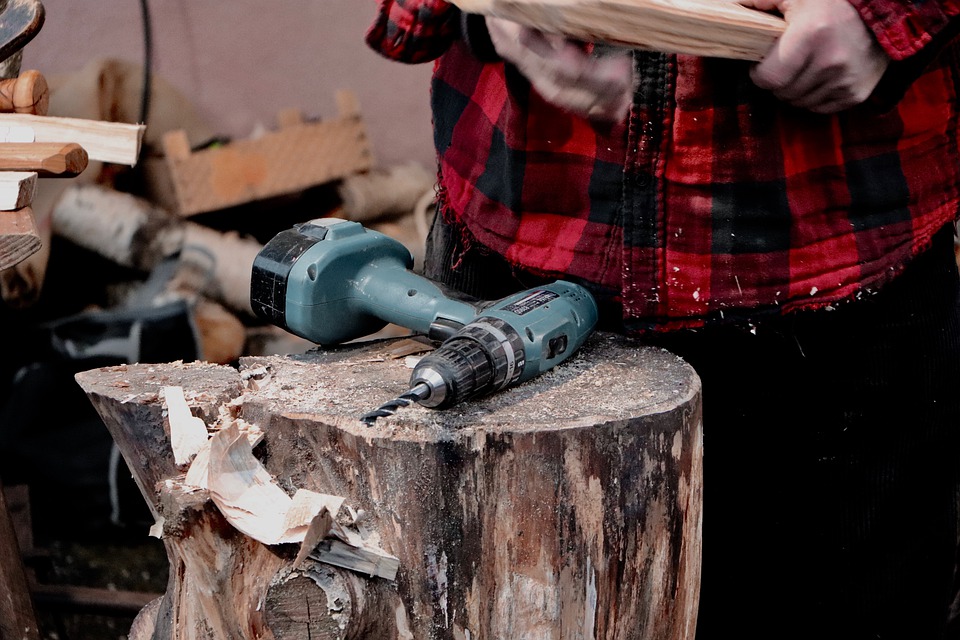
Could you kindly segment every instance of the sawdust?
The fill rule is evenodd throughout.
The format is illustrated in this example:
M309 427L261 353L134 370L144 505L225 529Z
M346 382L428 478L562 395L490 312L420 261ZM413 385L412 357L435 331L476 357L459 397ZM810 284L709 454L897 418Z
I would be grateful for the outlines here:
M241 371L258 371L250 380L244 401L266 405L271 412L288 415L303 414L318 418L354 433L377 437L443 440L445 431L470 429L519 431L585 427L649 415L675 408L699 391L699 379L688 365L672 353L619 336L598 333L573 358L526 383L486 397L476 398L444 411L415 406L400 409L398 415L378 420L371 428L361 423L358 417L407 391L411 368L402 360L387 357L390 342L354 347L312 351L295 356L242 359Z

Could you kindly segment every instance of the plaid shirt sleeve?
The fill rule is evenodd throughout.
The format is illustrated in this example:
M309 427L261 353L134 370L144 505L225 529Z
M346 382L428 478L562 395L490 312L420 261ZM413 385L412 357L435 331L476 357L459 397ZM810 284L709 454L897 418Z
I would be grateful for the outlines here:
M937 38L938 34L956 27L957 18L960 13L960 0L850 0L885 52L895 61L901 61L917 54L930 44L943 39Z
M443 54L460 33L460 12L455 6L443 0L379 0L377 17L366 35L366 42L371 48L388 58L402 62L417 63L433 60Z

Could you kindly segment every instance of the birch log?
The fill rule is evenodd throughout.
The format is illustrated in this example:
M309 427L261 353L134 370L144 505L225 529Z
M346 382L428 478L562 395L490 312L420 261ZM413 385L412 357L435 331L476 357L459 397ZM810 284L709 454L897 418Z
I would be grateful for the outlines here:
M154 617L154 640L190 638L435 639L693 639L698 601L701 517L701 420L699 380L691 368L671 354L614 336L597 335L569 362L526 384L443 412L413 406L368 428L357 416L404 391L410 373L402 359L390 360L391 341L291 356L243 359L240 371L206 364L132 365L88 371L76 376L112 433L161 525L171 565L169 590ZM401 561L396 581L373 578L311 560L296 568L296 545L265 546L230 528L204 491L189 488L173 460L158 392L168 385L181 385L194 415L206 421L226 407L264 432L254 454L288 492L298 487L339 496L363 512L383 549Z

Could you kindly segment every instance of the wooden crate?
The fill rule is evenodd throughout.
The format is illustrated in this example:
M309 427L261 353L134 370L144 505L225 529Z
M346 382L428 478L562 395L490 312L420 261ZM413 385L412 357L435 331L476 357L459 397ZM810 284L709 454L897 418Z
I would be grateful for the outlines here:
M174 131L164 135L163 142L166 164L176 200L176 212L185 217L264 199L293 193L371 169L373 159L356 98L351 92L342 91L337 94L339 118L306 123L298 112L291 110L283 112L278 117L280 128L255 139L234 141L224 145L192 152L185 131Z

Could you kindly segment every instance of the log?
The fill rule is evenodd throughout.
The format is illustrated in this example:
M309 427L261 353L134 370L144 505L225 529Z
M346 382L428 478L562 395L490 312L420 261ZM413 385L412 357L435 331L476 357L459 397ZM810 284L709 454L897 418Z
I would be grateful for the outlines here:
M15 172L5 171L0 173L0 211L12 211L26 207L31 204L36 193L37 179L38 175L34 172Z
M240 236L235 232L224 233L174 216L143 199L96 185L71 185L58 200L53 211L53 229L56 234L80 246L95 252L121 265L147 271L154 269L163 259L179 254L175 275L169 288L198 292L223 303L232 310L253 316L249 298L252 264L263 245L252 239Z
M26 577L21 559L21 555L13 525L7 510L3 489L0 484L0 640L38 640L40 636Z
M0 212L0 272L16 265L39 250L42 244L34 219L31 207L25 207L18 210L6 212Z
M338 188L338 193L342 201L342 213L346 219L367 223L389 217L393 218L412 212L425 193L433 193L436 176L415 161L386 168L349 176L343 179Z
M402 359L391 359L392 340L286 356L244 358L239 370L199 363L111 367L79 373L77 379L113 434L159 524L171 564L168 592L156 612L144 612L142 625L154 628L154 640L189 638L484 639L505 638L692 639L696 623L701 539L702 439L699 379L690 367L670 353L617 336L597 334L570 361L524 385L442 412L415 406L367 428L357 417L405 390L409 372ZM400 560L396 581L375 578L324 563L316 550L299 566L297 544L264 545L239 532L213 504L209 490L195 487L173 459L159 390L170 385L181 385L193 414L219 435L217 419L242 420L263 430L255 458L289 494L298 488L337 495L362 513L359 524L377 536L382 549Z
M506 18L546 32L562 34L577 39L669 53L680 53L711 57L751 60L761 60L784 31L786 24L782 18L744 7L731 0L452 0L462 11Z
M49 105L49 88L45 78L39 71L33 70L23 71L17 78L0 80L0 111L46 116Z

